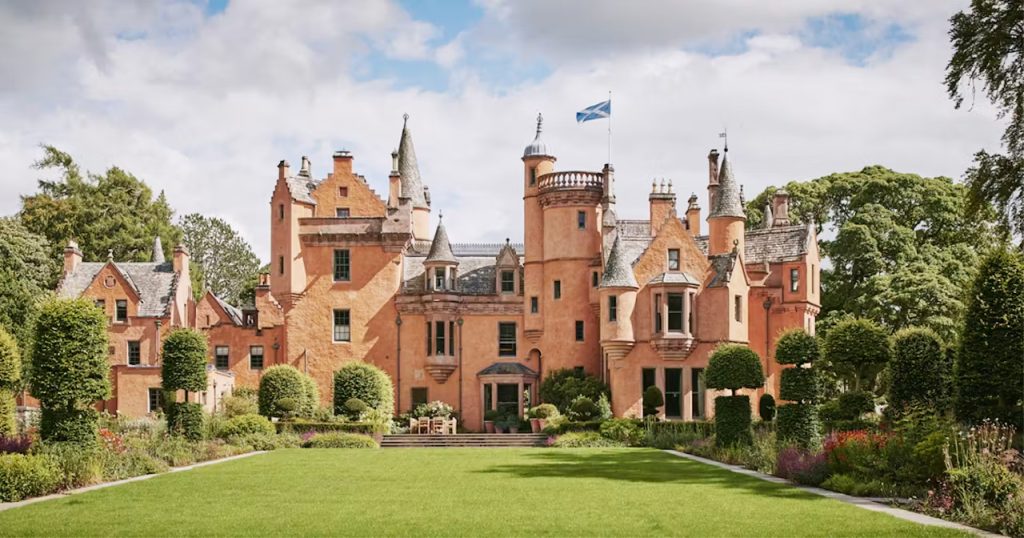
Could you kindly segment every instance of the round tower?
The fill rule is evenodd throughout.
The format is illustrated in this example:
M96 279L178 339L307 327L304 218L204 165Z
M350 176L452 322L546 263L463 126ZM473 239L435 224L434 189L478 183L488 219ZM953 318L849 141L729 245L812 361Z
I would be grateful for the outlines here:
M541 300L544 289L544 273L543 269L544 251L544 224L539 197L538 178L553 171L556 159L541 138L543 117L538 113L535 138L524 150L522 159L524 164L524 264L525 272L523 286L523 292L527 315L524 322L524 334L533 341L543 333L543 314L541 310Z
M624 359L635 345L632 319L639 287L630 263L626 258L617 236L610 251L599 289L600 303L600 343L602 349L610 361Z
M733 174L726 149L717 180L717 186L708 217L709 233L708 254L713 255L730 253L735 246L741 255L744 251L744 242L746 217L741 199L740 188Z

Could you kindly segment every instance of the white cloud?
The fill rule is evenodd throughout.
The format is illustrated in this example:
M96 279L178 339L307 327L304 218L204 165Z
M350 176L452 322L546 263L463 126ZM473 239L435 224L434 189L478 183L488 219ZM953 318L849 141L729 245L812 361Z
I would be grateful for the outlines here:
M959 3L945 10L863 0L841 8L881 21L898 21L912 29L914 40L858 66L845 61L840 52L803 43L797 30L807 17L833 12L838 2L663 3L656 9L612 9L622 3L598 2L582 13L577 4L494 1L480 24L445 43L434 43L438 30L388 3L232 2L224 13L207 18L191 3L142 4L130 13L98 1L81 3L82 15L71 18L56 7L0 7L0 25L18 30L0 35L0 46L16 52L0 60L0 165L7 172L0 184L0 215L18 210L17 195L32 192L38 172L29 168L42 141L71 152L86 168L101 170L115 163L145 179L155 190L165 189L178 214L196 211L225 218L237 226L266 260L269 246L268 203L279 159L310 155L317 176L327 172L332 150L344 147L356 153L356 167L382 195L404 112L409 113L423 174L431 189L435 210L443 209L453 242L521 239L521 149L532 139L536 112L545 113L545 139L557 155L559 169L600 169L606 158L606 125L599 121L576 126L572 113L614 92L613 152L621 217L643 218L651 177L672 177L682 202L691 190L703 196L707 150L720 142L716 134L727 126L737 174L750 196L769 185L877 164L922 174L960 176L978 147L996 147L1002 128L987 105L955 111L941 84L949 53L944 21ZM396 88L385 80L356 81L350 74L355 61L372 51L399 60L422 59L450 70L451 88L444 92ZM509 62L543 61L553 69L543 80L496 87L488 77L509 67L470 62L488 48L500 47ZM737 54L715 57L683 49L684 43L726 38L751 27L759 30ZM92 20L96 32L80 31L82 20Z

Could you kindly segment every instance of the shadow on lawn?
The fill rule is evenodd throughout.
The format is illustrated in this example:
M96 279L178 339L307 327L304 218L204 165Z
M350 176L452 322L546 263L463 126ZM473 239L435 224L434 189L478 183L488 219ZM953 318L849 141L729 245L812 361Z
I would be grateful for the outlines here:
M551 449L532 452L524 455L529 463L499 465L480 471L486 473L507 474L525 478L591 478L648 483L716 485L726 488L743 490L760 495L807 500L825 500L797 489L737 474L696 462L672 456L652 450L636 450L630 449L592 452Z

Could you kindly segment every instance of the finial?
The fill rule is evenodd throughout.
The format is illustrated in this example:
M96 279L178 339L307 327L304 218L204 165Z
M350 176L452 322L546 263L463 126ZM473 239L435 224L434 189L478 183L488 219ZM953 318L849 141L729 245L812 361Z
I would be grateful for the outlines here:
M538 136L542 133L542 128L543 118L541 113L538 113L537 120L537 126L536 133Z
M672 191L672 181L670 178L668 181L668 192L671 193Z
M409 114L408 113L404 113L403 116L403 128L405 127L409 118Z
M657 192L657 185L656 178L654 179L652 179L652 191L650 192L654 193Z
M443 220L444 214L443 216L443 211L439 211L439 220Z
M113 259L113 251L112 249L108 249L108 251L107 255L108 261L112 261Z
M509 245L510 243L510 238L506 237L506 245Z
M727 129L723 129L723 133L722 131L719 135L719 137L724 139L724 152L728 152L728 144Z

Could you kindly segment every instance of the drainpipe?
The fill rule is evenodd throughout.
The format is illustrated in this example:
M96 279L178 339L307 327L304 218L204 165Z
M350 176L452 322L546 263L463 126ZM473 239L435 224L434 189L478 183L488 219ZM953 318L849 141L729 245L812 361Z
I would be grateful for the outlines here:
M401 405L401 394L402 390L401 381L401 330L402 320L400 314L396 318L395 322L397 329L396 376L397 380L396 385L396 390L397 394L396 401L396 407L395 412L400 413L402 408Z
M766 361L766 370L770 365L769 361L770 357L770 338L771 340L770 331L770 309L773 303L773 298L769 296L764 300L763 305L765 312L765 329L766 333L765 337L766 351L765 357ZM765 387L765 391L767 392L769 388Z
M538 404L543 403L541 396L540 389L540 385L543 379L543 359L542 353L538 348L538 377L536 390L537 392L537 400Z
M463 341L462 339L464 319L460 316L456 322L459 328L458 359L459 381L458 396L460 420L466 420L460 415L463 411L463 383L464 379L463 374Z

